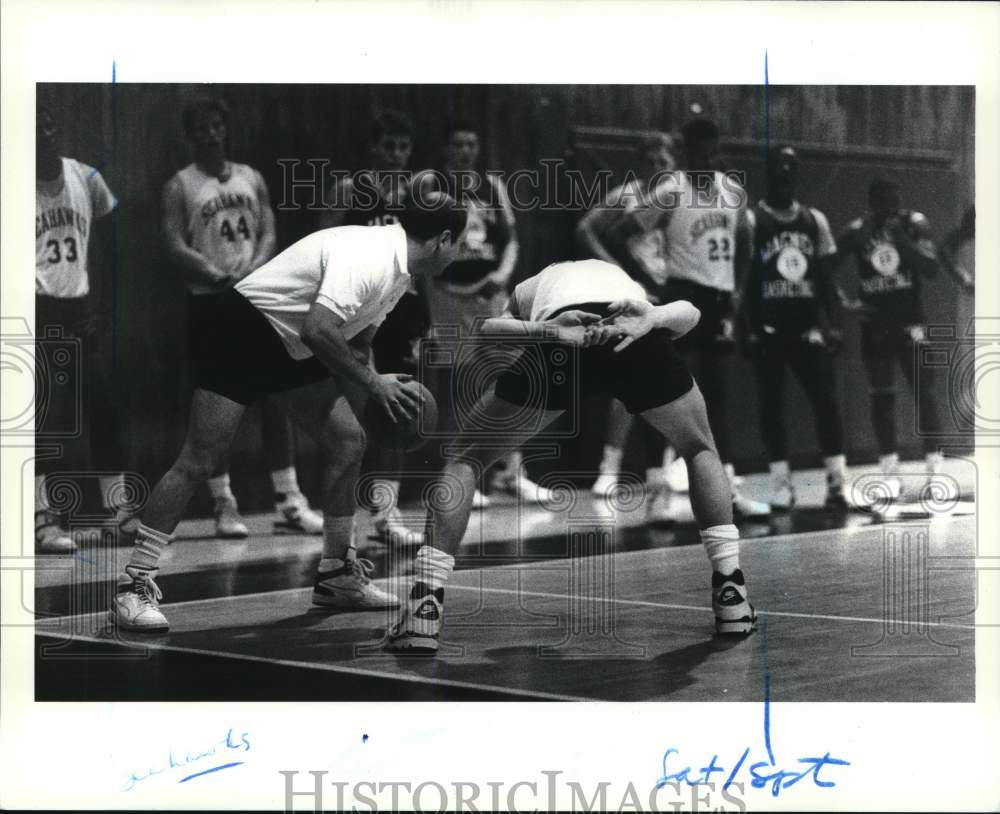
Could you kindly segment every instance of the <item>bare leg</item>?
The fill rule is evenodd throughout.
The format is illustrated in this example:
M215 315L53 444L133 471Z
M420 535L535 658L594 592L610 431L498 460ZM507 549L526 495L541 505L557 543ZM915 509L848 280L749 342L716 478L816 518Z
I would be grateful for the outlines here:
M505 456L505 451L496 449L496 442L465 438L457 441L436 487L431 487L425 539L430 546L451 555L456 552L467 529L478 474ZM526 413L523 426L532 430L514 430L505 436L504 442L525 443L540 429L544 428L561 415L561 411L542 411L541 417ZM476 412L493 419L502 420L523 411L523 407L514 405L498 397L492 392L485 396L476 408ZM446 494L447 498L437 499Z
M613 447L620 450L624 448L633 420L632 415L628 413L623 403L617 399L612 399L609 406L608 421L608 430L605 445L609 447Z
M293 421L313 438L320 447L324 456L324 493L322 507L326 516L337 517L353 515L356 505L355 489L366 442L365 434L340 386L332 379L272 396L278 406L291 417Z
M669 438L677 451L686 461L689 475L692 509L699 526L703 528L732 524L732 501L729 483L716 450L709 424L704 399L696 384L688 393L672 402L641 413L642 417L665 437Z
M268 397L261 400L262 441L264 446L265 460L270 472L287 469L294 466L295 454L295 439L292 423L282 410L279 402L273 397Z
M180 520L197 486L215 472L226 457L245 410L244 406L213 392L197 389L193 396L187 437L179 457L154 488L143 513L143 525L167 535L172 534Z

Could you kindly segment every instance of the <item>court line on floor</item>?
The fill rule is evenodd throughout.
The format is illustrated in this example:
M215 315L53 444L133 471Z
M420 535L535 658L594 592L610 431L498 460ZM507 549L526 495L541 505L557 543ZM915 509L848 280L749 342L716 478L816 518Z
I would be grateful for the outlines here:
M787 611L770 611L756 608L758 616L773 616L804 619L814 619L828 621L840 621L854 623L867 623L905 625L902 620L887 620L876 618L821 614L803 613ZM616 598L586 597L586 601L631 605L670 610L684 610L706 612L712 613L712 607L688 605L676 603L661 603L645 600L635 600ZM483 586L468 586L449 584L445 590L483 591L497 593L567 600L572 598L567 594L498 588ZM942 622L925 622L924 626L975 630L976 626Z
M207 657L222 657L271 665L310 669L391 680L438 687L446 687L493 692L499 694L553 701L590 702L601 699L582 696L575 696L527 689L523 690L501 686L441 678L429 678L406 673L398 673L333 664L309 662L260 656L161 643L102 638L85 634L73 634L65 635L36 628L35 635L53 639L78 641L124 647L133 649L144 648L157 651L174 652ZM385 658L392 658L392 654L386 654Z
M774 611L756 608L758 616L768 616L853 623L887 624L920 626L915 623L902 620L889 620L872 617L866 617L784 611ZM484 592L570 601L570 595L561 593L448 583L446 591ZM163 605L163 609L177 608L200 603L213 603L252 598L271 597L311 590L306 586L279 590L187 600ZM709 606L700 606L678 603L670 603L620 598L588 597L587 601L646 607L667 610L678 610L711 613L713 609ZM973 630L978 626L971 624L927 621L921 624L927 627ZM81 617L69 615L45 618L46 623L53 624L76 618L83 620L89 617L102 616L105 612L93 612ZM392 581L383 579L375 582L392 588ZM475 570L457 572L457 574L475 574ZM477 572L483 574L492 569L482 569Z

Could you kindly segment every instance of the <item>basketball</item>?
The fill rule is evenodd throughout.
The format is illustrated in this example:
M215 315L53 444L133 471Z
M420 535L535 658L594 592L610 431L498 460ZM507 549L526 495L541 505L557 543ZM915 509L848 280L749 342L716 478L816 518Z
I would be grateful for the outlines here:
M428 388L416 381L406 383L407 388L416 392L421 400L417 415L409 421L394 422L376 402L370 400L366 406L364 423L368 436L369 442L386 449L401 451L412 451L421 447L428 439L428 435L437 428L438 410L436 401Z

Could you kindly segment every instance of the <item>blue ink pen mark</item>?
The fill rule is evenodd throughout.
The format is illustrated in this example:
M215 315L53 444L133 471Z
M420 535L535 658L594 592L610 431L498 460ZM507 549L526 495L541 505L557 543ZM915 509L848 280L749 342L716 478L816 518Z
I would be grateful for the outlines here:
M367 743L369 739L369 738L368 734L363 734L362 738L362 742L365 743Z
M222 770L244 764L240 761L221 765L216 767L189 775L179 780L178 783L184 783L192 779Z
M765 672L764 677L764 733L765 745L771 765L775 764L774 756L771 744L770 725L770 678L769 673Z

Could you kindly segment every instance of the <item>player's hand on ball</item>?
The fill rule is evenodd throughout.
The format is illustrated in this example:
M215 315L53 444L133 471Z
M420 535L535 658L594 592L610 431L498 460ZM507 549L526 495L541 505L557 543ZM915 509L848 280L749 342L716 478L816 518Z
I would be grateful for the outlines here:
M412 376L405 374L382 374L377 376L371 391L371 397L391 419L395 423L412 421L417 418L420 404L420 397L414 389L409 388L405 385L413 380Z

